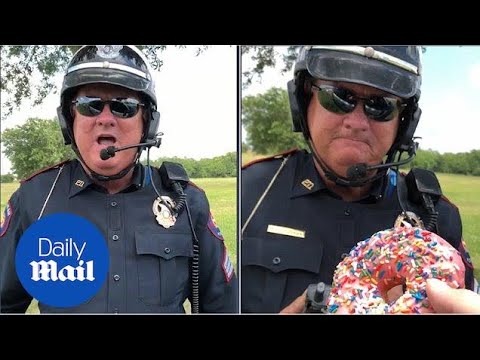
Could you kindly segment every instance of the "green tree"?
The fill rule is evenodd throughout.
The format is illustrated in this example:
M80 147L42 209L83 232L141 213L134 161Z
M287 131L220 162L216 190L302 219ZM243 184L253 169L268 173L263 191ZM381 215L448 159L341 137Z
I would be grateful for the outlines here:
M441 161L441 156L438 151L418 149L416 155L411 164L411 167L418 167L434 171L439 171L439 165Z
M8 174L2 175L0 175L0 182L3 183L10 183L14 181L15 181L15 176L13 174L9 173Z
M242 140L241 149L242 153L246 152L250 150L249 146L244 142Z
M168 157L162 157L155 160L151 160L151 165L159 168L164 161L168 161L181 164L185 169L190 179L191 178L211 178L232 177L236 177L237 171L237 156L236 152L230 152L220 156L197 160L190 158Z
M241 49L242 58L251 57L255 65L252 69L247 69L242 73L243 77L243 87L245 88L249 86L255 78L261 79L265 69L271 67L275 67L279 61L284 63L281 69L281 74L291 70L293 64L296 59L298 46L279 47L277 46L242 46ZM278 50L286 50L283 52Z
M10 115L14 109L19 108L25 98L31 98L35 105L41 104L46 96L51 92L56 93L58 90L54 80L55 75L64 71L73 54L81 47L79 46L69 46L24 45L20 46L0 46L1 69L0 88L2 92L9 95L7 99L2 93L2 119ZM159 70L163 64L159 54L164 51L167 47L166 45L138 45L145 55L154 69ZM202 53L209 46L202 46L197 48L196 55ZM40 78L38 82L34 81L35 78ZM177 47L183 48L186 46L178 46Z
M5 147L4 153L12 163L12 171L18 179L22 179L38 170L75 156L70 147L64 145L64 141L57 120L53 119L47 120L35 118L30 118L23 125L8 129L2 132L2 142Z
M287 91L280 88L274 87L262 94L245 97L242 102L242 122L247 134L246 142L255 152L263 154L270 154L279 152L294 147L304 147L305 143L302 135L292 131L292 122Z

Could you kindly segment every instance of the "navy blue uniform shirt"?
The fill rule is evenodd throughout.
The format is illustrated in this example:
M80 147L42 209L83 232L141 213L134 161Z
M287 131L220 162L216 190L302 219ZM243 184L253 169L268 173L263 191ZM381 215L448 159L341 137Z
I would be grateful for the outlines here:
M56 185L46 206L43 216L60 212L76 214L95 224L107 241L110 257L110 268L106 282L97 294L89 301L77 307L55 309L39 302L40 312L112 313L184 313L183 302L191 296L190 263L193 255L192 236L186 210L181 213L174 226L166 229L158 224L152 210L152 205L157 196L153 189L148 168L140 164L135 167L131 185L119 193L111 195L102 187L94 183L76 159L65 163ZM200 249L200 278L199 282L200 312L238 313L238 281L228 256L223 238L216 228L208 225L212 223L208 200L203 191L189 183L185 190ZM15 270L15 249L22 234L37 218L61 166L57 165L26 180L12 196L7 206L10 217L6 219L0 239L0 292L2 312L25 312L33 298L22 287ZM176 195L163 187L157 168L152 168L153 179L160 194L176 199Z
M241 262L241 295L242 312L268 313L280 311L304 292L309 285L320 282L331 284L336 266L355 244L381 230L392 228L396 219L402 212L396 193L396 172L391 170L384 178L374 183L368 196L356 202L347 202L327 189L316 169L311 154L304 150L290 152L247 165L242 171L242 230L247 219L285 158L290 156L280 173L243 232L241 246L242 251ZM461 252L466 266L466 287L473 288L473 267L462 242L461 220L458 209L442 197L436 205L436 209L439 213L438 234ZM416 209L416 214L425 219L425 209Z

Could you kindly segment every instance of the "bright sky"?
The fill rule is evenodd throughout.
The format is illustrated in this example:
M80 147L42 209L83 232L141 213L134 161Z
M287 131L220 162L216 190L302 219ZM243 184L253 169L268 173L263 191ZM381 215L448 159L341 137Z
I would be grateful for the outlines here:
M237 47L226 46L212 46L197 57L195 55L196 46L189 46L185 49L169 48L160 55L163 61L163 66L159 72L155 72L156 90L159 110L161 115L159 128L164 134L160 148L152 148L150 155L153 159L163 156L174 156L198 159L215 157L237 150ZM50 119L56 117L56 109L59 104L59 94L50 94L41 106L32 107L27 103L21 109L0 122L1 130L25 123L28 118L35 117ZM11 164L4 155L2 146L1 165L1 174L9 173ZM62 76L58 76L57 83L61 89Z
M474 149L480 149L480 143L478 134L480 129L480 101L480 46L427 46L427 50L423 55L423 65L422 92L420 100L422 115L415 135L423 138L419 140L421 149L431 149L441 152L467 152ZM292 71L283 76L280 75L280 67L276 70L268 70L264 75L261 83L254 83L247 89L242 91L242 96L251 95L264 92L274 86L285 88L292 75ZM252 63L247 57L241 60L243 68L247 70Z

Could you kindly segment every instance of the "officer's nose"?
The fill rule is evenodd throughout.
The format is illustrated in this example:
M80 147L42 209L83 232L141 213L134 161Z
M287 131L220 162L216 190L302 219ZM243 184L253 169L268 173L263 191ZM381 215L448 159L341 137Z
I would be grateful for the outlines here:
M96 122L98 125L109 126L115 126L116 122L116 118L115 117L112 113L110 109L110 104L105 104L103 109L101 113L96 117Z
M345 126L350 129L356 129L354 130L364 131L368 129L370 119L366 115L363 109L363 103L359 101L353 111L349 113L345 114L344 123Z

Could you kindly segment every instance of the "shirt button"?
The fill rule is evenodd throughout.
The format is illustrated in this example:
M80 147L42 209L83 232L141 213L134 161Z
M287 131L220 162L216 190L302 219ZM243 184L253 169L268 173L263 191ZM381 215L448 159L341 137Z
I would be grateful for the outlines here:
M116 241L119 239L118 235L113 235L112 238L115 242Z
M350 216L351 212L350 209L345 209L344 214L346 216Z
M168 254L171 252L171 249L167 247L164 249L164 251L167 255Z
M112 200L111 205L113 207L117 206L117 204L114 200L113 202Z
M280 257L274 257L272 261L273 264L276 265L280 264L281 261Z
M120 280L120 276L117 274L116 273L113 277L113 278L115 281L119 281Z
M114 312L114 314L118 314L119 312L118 308L114 308L113 314Z

